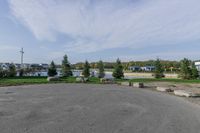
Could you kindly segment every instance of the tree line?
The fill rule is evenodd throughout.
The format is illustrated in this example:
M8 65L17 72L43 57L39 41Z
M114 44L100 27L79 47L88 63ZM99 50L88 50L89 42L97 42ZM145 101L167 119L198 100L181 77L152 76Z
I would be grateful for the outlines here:
M179 62L173 61L175 62L163 61L159 59L158 59L154 61L149 61L145 63L143 62L137 62L138 64L141 63L140 66L145 65L151 65L155 66L154 75L155 78L163 78L166 67L166 66L171 67L169 66L179 67L179 71L178 73L180 78L185 79L198 79L199 77L199 73L193 61L185 58ZM105 75L105 69L107 65L108 67L113 69L113 73L112 76L117 79L120 79L124 77L124 70L126 70L127 64L128 63L122 63L120 59L118 58L115 63L110 63L104 62L101 60L98 62L94 63L90 63L86 60L83 64L81 63L77 63L77 64L81 65L82 70L82 74L84 77L88 77L92 76L89 69L93 68L98 69L98 77L102 79ZM70 63L67 55L64 55L61 66L62 70L61 70L63 78L64 77L68 77L73 76L72 70L75 66L71 64ZM15 77L17 73L15 66L13 63L11 63L8 70L3 70L0 66L0 78L9 77ZM48 76L53 76L57 75L57 73L56 64L52 61L48 69ZM22 68L19 72L19 76L23 76L24 73L29 70L23 69ZM129 61L128 65L133 65L135 62L130 63Z
M198 79L199 77L199 73L195 65L191 60L184 58L184 59L180 61L180 64L179 77L183 79ZM112 76L117 79L120 79L124 77L124 71L125 69L123 64L119 58L118 58L115 63L113 67L113 72ZM165 67L160 59L158 59L151 64L155 66L154 74L152 75L156 78L162 78L164 77L164 73ZM62 62L62 73L64 77L67 77L72 76L72 70L71 72L72 66L69 62L67 56L66 54ZM103 78L105 75L105 64L101 59L96 65L95 69L96 68L97 68L99 73L98 76L99 78ZM88 77L90 76L90 72L91 64L86 60L83 66L82 70L83 68L82 74L84 77ZM48 73L51 77L53 75L51 74L52 72L54 76L55 75L57 74L56 72L56 68L54 63L52 60Z
M180 70L181 62L179 61L174 61L160 60L160 62L165 72L180 72ZM130 70L128 69L132 66L137 66L141 67L148 66L154 66L155 64L155 60L149 60L147 61L135 61L125 62L121 62L122 65L124 70ZM105 69L114 69L116 62L104 62L104 65ZM84 62L79 62L77 63L72 65L73 70L74 69L78 69L82 70L84 66ZM90 65L91 68L94 69L98 69L98 62L91 62Z
M184 58L184 59L180 61L180 72L177 74L179 74L179 78L188 80L195 79L199 79L199 73L196 67L194 62L186 58ZM164 69L159 59L158 58L155 62L155 66L156 68L154 72L154 77L156 78L160 78L164 77Z
M8 70L2 70L4 69L0 67L0 78L11 77L15 77L16 75L17 74L15 65L12 63L11 63L8 68Z
M73 66L72 66L68 60L68 58L66 54L63 58L61 68L62 66L62 76L64 77L68 77L73 76L72 71ZM118 79L123 78L124 76L123 70L123 66L120 60L121 59L117 59L116 63L114 67L113 76L114 77ZM84 64L83 65L82 75L87 78L91 76L90 70L91 68L91 64L86 60ZM98 77L100 78L104 78L105 74L105 66L102 60L101 60L97 63L97 67L99 71L98 72ZM52 61L48 70L48 76L53 76L57 75L56 66L54 62L55 61Z

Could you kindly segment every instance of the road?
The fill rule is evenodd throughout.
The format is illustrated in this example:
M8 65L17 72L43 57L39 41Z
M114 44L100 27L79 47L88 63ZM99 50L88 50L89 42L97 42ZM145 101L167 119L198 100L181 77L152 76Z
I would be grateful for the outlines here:
M192 104L181 98L153 91L141 89L137 89L115 85L105 85L71 84L49 84L47 85L34 85L26 86L8 87L0 88L0 133L200 133L200 108L197 106Z

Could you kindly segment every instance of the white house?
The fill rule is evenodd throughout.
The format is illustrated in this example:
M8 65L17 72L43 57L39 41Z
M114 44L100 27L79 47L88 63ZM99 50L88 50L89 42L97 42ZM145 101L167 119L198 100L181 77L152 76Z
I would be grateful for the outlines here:
M150 72L155 70L155 66L142 66L144 67L136 66L131 66L130 65L129 70L135 71L139 71L142 70L143 71Z
M133 71L137 71L141 70L141 67L139 66L131 66L130 65L129 70Z
M195 61L195 65L198 71L200 72L200 61L196 62Z
M142 69L140 70L146 71L150 71L148 72L153 71L155 70L155 66L145 66L140 68Z
M16 64L18 63L14 64L16 68L17 69L21 69L21 64Z
M26 68L30 68L31 64L25 63L23 63L23 67Z
M49 65L47 64L41 64L43 63L39 64L43 69L48 69L49 67Z

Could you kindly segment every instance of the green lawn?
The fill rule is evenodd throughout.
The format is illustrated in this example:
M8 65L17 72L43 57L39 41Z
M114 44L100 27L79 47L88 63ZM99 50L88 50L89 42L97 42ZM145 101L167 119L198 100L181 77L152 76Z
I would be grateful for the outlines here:
M63 78L62 77L60 81L49 82L47 81L47 77L16 77L12 78L6 78L0 79L0 86L12 86L21 85L36 84L40 84L57 83L76 83L76 79L75 77ZM164 82L181 83L200 83L200 80L191 80L173 79L164 79L166 78L160 79L154 79L150 78L148 79L130 79L132 80L118 79L114 81L119 82L124 82L122 81L136 82ZM91 77L87 83L94 84L100 84L100 80L99 78Z
M76 83L76 79L75 77L61 78L60 81L55 81L49 82L47 81L47 77L15 77L11 78L4 78L0 79L0 86L11 86L22 85L37 84L41 84L56 83ZM97 78L91 77L90 79L89 77L89 82L87 83L100 83L100 82L99 78Z
M0 86L13 86L18 85L33 84L43 84L48 83L46 77L22 77L24 78L20 77L16 77L14 78L6 78L0 79Z

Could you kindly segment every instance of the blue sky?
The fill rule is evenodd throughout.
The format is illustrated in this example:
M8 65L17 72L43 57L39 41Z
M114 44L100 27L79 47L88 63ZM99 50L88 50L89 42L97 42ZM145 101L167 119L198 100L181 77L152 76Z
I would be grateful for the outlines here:
M122 61L137 60L145 60L154 59L158 57L162 59L171 60L178 60L186 57L195 60L200 58L200 1L198 0L100 0L16 0L0 0L0 62L20 62L20 48L24 47L25 52L24 61L30 63L39 63L43 62L47 63L53 60L59 64L64 54L68 55L71 62L73 63L86 60L95 61L101 59L105 61L113 61L119 57Z

